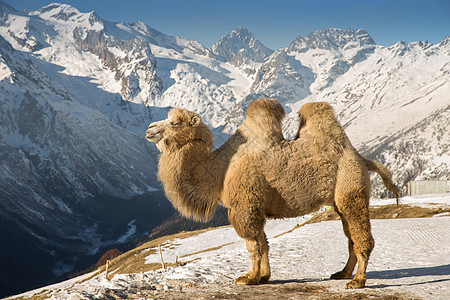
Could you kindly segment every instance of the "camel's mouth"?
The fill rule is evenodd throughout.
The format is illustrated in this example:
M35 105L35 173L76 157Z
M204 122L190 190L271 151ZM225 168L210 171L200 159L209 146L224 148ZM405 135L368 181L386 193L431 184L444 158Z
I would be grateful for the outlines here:
M150 141L152 141L154 139L154 135L152 134L147 133L146 135L146 139Z
M161 136L159 132L155 133L151 133L147 132L146 137L147 140L151 142L157 143L158 142L162 139L162 134Z
M151 142L157 143L163 138L163 134L164 130L161 127L154 123L153 123L151 124L150 124L146 132L146 139Z

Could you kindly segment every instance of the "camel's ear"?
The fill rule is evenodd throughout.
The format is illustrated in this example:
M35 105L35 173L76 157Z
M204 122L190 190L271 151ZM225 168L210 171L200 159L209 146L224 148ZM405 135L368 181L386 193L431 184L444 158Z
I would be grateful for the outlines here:
M200 116L196 115L192 117L191 120L190 125L193 127L195 127L199 125L201 121L201 120Z

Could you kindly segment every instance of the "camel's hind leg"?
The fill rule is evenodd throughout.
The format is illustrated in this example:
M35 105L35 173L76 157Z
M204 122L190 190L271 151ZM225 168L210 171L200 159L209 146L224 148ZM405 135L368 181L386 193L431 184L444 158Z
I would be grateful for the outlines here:
M350 279L352 278L352 274L357 262L357 258L354 251L354 244L351 238L350 232L348 227L348 223L347 221L337 209L336 210L340 216L342 223L345 235L347 236L348 240L348 247L349 255L348 260L343 270L333 274L330 279Z
M344 199L337 199L336 204L341 216L345 234L346 234L349 240L349 258L347 263L343 270L332 275L332 278L336 279L341 278L351 278L351 274L357 261L358 266L356 274L352 280L346 284L346 288L361 288L365 286L366 278L366 270L370 255L374 247L374 240L372 235L369 214L369 196L364 192L362 191L357 193L353 193L353 197L349 197L343 201L338 201Z

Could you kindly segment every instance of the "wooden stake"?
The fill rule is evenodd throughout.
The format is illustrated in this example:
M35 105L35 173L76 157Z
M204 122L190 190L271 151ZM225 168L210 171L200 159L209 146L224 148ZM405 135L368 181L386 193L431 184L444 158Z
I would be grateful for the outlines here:
M161 244L159 244L159 250L161 262L162 268L165 269L165 266L162 253Z
M111 260L107 260L106 263L106 269L105 276L107 280L108 278L108 272L110 261Z

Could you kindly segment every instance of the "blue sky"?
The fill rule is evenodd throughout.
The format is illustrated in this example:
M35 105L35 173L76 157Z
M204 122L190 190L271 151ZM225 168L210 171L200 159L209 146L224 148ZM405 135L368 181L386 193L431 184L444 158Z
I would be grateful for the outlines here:
M313 31L331 27L338 28L364 29L370 34L377 44L389 46L399 41L415 42L427 40L432 43L438 43L450 34L450 0L379 0L272 0L129 0L125 1L107 0L61 0L57 2L70 4L82 12L95 11L101 18L116 22L133 22L142 21L148 25L164 33L199 41L209 48L221 37L240 26L246 28L255 34L257 38L267 46L275 50L289 45L298 36L305 36ZM5 0L17 9L36 10L52 2L39 0Z

